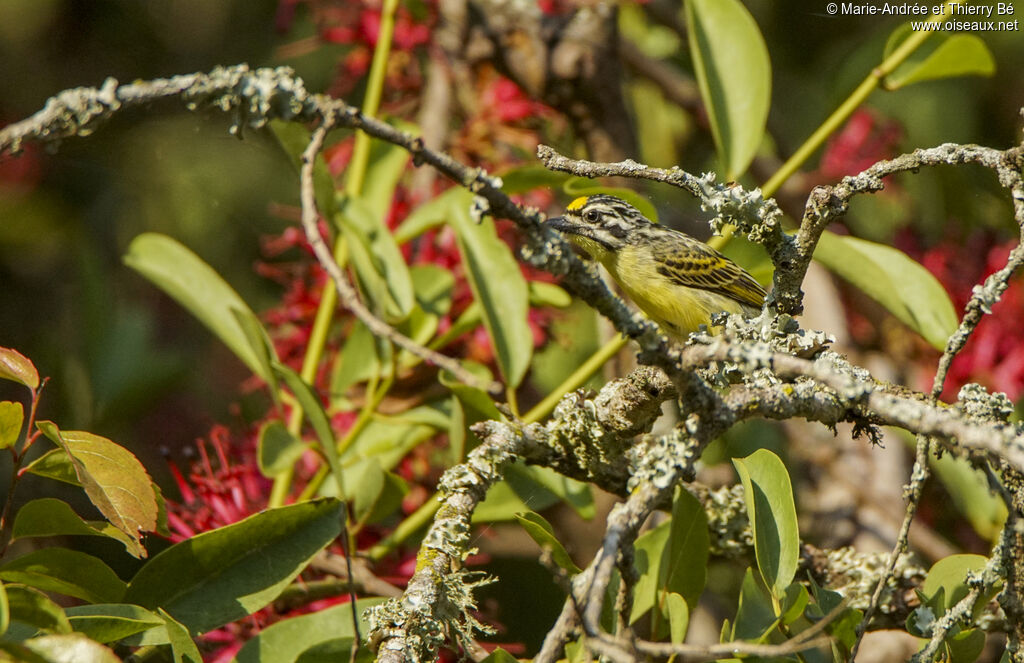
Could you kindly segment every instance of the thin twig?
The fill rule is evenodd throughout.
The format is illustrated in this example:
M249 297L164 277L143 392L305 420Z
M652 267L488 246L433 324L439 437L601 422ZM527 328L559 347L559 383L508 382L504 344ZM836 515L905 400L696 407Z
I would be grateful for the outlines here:
M461 382L494 393L501 393L501 384L484 381L467 370L456 360L419 345L378 318L364 305L351 285L321 235L317 223L319 215L316 205L313 173L315 160L322 149L324 140L328 132L335 126L329 115L312 133L309 144L303 153L300 171L300 192L302 208L302 223L306 237L318 261L334 282L342 305L349 310L375 335L388 340L418 357L450 372Z

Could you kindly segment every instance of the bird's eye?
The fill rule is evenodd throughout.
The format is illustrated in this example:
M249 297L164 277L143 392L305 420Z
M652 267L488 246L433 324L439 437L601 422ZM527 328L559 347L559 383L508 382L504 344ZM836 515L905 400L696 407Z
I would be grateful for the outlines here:
M597 222L599 219L599 213L595 210L590 210L585 212L583 216L586 221L591 222Z

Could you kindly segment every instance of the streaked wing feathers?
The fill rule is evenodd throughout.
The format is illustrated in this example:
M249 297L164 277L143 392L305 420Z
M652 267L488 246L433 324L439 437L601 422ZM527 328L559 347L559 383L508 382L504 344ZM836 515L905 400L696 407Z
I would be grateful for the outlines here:
M658 271L679 285L716 292L753 308L761 308L766 293L759 283L744 270L729 259L712 248L680 233L672 232L654 246L654 258L659 263Z

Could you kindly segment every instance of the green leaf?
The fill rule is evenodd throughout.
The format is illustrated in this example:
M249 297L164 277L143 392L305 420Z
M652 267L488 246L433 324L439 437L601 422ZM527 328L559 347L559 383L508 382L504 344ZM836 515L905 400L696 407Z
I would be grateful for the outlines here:
M547 306L561 308L567 308L572 302L572 298L570 294L563 289L555 284L538 281L528 281L529 300L531 306Z
M480 663L518 663L518 659L500 647L497 648Z
M638 538L636 544L636 564L640 578L634 590L634 600L630 618L632 624L658 604L658 617L666 616L664 605L657 603L667 596L666 592L680 594L691 608L695 607L703 590L706 581L709 540L707 517L700 503L686 490L677 490L673 503L672 518ZM655 617L655 630L661 629Z
M451 216L453 209L461 205L468 205L472 198L468 192L460 187L453 187L414 209L395 230L393 234L396 243L400 245L430 230L446 223Z
M956 605L970 591L966 583L967 573L980 573L988 563L988 559L982 555L970 554L959 554L948 556L938 561L932 566L920 588L921 592L928 597L933 597L942 589L946 598L941 607L945 611Z
M12 540L35 537L72 535L101 536L116 539L125 545L129 553L135 551L135 541L116 527L105 521L87 521L82 518L64 501L54 498L41 498L27 503L18 511L12 530Z
M373 211L362 198L347 197L336 217L348 241L350 262L356 274L360 288L366 299L368 306L390 323L400 322L408 316L415 302L411 278L407 266L394 238L382 220L375 217Z
M16 621L41 630L58 633L71 633L71 627L63 609L38 589L20 584L9 584L5 586L11 621Z
M126 591L125 583L104 562L93 556L82 552L58 547L47 547L23 555L0 566L0 578L6 582L18 582L44 591L60 593L94 603L109 603L120 602Z
M382 367L390 364L390 343L377 338L361 321L354 321L345 343L335 361L332 371L330 392L333 404L341 404L349 388L358 383L363 382L382 374Z
M400 508L405 497L409 491L409 486L403 478L392 472L383 472L384 484L371 505L359 517L361 523L371 524L380 522L396 513ZM367 462L372 462L377 459L371 459Z
M781 599L794 577L799 557L799 532L790 479L784 463L773 453L763 448L744 458L732 460L744 487L747 510L752 529L758 568L765 583L775 597Z
M352 641L354 634L351 603L346 603L313 613L280 621L262 630L244 644L231 663L291 663L299 660L304 652L337 640ZM356 610L360 624L360 633L366 633L369 627L363 616L368 608L386 602L384 598L359 599L356 603Z
M581 572L555 534L550 524L540 515L531 511L515 514L515 518L527 533L542 549L548 551L552 560L561 568L571 575L575 575Z
M37 370L33 363L25 356L13 349L0 347L0 379L5 379L20 383L34 390L38 388L40 382Z
M232 308L231 312L243 332L256 360L260 365L260 370L257 374L261 376L267 376L268 388L275 404L280 408L277 380L272 368L273 364L279 361L272 341L268 333L256 315L249 308L242 309Z
M475 299L483 307L483 320L494 349L498 365L507 385L511 388L518 386L529 367L533 346L532 332L527 322L528 306L528 289L519 266L508 245L498 237L493 220L488 218L476 224L470 214L471 194L467 191L462 204L452 206L451 222L456 231L462 260Z
M203 659L195 643L192 639L186 627L169 615L162 607L158 611L165 624L171 646L174 663L203 663Z
M752 568L748 567L745 573L741 589L735 622L732 627L731 639L755 642L762 642L775 627L779 620L775 614L771 598L757 579Z
M592 488L588 484L566 477L549 468L517 463L509 468L509 473L506 478L512 482L512 487L524 498L528 497L520 487L522 485L514 481L517 479L529 480L531 484L538 486L569 506L582 518L591 520L596 514Z
M45 453L26 467L24 471L79 487L81 485L75 473L75 468L63 448L56 448Z
M106 438L83 431L61 431L52 421L37 422L37 427L64 450L75 470L77 479L91 501L110 522L134 541L135 546L128 550L137 557L144 557L146 553L141 544L141 533L156 530L158 510L157 497L150 478L143 466L131 452Z
M455 276L448 270L433 264L412 265L410 272L413 282L414 292L417 302L424 311L436 316L444 315L450 312L455 284Z
M38 637L25 641L25 646L51 663L121 663L120 659L108 648L77 633L70 633Z
M929 463L938 478L946 488L954 507L965 516L977 533L986 540L993 541L1001 532L1007 517L1007 510L1004 502L991 491L986 474L972 467L969 461L944 453L941 458L930 457Z
M6 660L16 661L19 663L54 663L53 661L37 653L21 642L17 642L0 640L0 654L7 656L0 656L0 660L8 661Z
M320 444L321 451L338 485L339 493L344 494L343 476L337 450L337 445L329 418L324 410L319 398L299 374L290 368L281 364L275 364L274 369L295 396L301 406L306 417L312 426Z
M0 638L6 632L10 624L10 606L6 590L3 583L0 581Z
M980 629L974 628L962 631L954 635L947 637L944 643L944 647L947 655L945 659L949 663L973 663L977 661L985 647L986 633Z
M276 119L270 121L270 127L284 151L289 157L297 175L301 167L301 158L310 141L311 131L299 123ZM323 150L315 158L313 173L315 196L320 214L327 218L331 218L335 210L335 184L327 166Z
M529 507L506 482L499 482L494 484L488 489L486 497L473 512L472 523L480 523L503 522L515 520L517 515L529 511Z
M361 517L369 512L373 507L386 485L385 472L378 461L371 457L366 463L361 464L362 469L355 481L346 485L351 486L351 494L344 497L352 499L352 509L355 520L359 521Z
M690 614L690 608L685 598L679 594L674 592L668 592L663 601L665 608L665 612L669 624L670 642L677 644L682 644L685 640L686 633L688 629L689 618Z
M461 402L454 394L450 399L451 416L448 431L448 466L460 464L465 457L467 432L465 412Z
M253 613L269 603L305 568L311 558L340 534L343 514L341 502L333 499L320 499L264 511L228 526L194 536L163 551L142 567L130 583L124 600L151 610L162 608L187 627L191 633L201 633Z
M499 174L502 184L501 188L507 194L525 193L538 188L544 188L557 189L571 176L566 173L553 171L538 163L529 163L505 171Z
M464 407L467 422L474 423L483 420L504 420L504 417L496 407L494 401L488 393L480 389L466 385L458 381L446 371L442 371L439 375L439 381L454 393ZM491 379L490 372L485 366L469 361L465 361L461 363L465 369L469 370L478 377L485 380Z
M246 316L256 316L238 294L216 271L190 250L170 237L155 233L144 233L133 240L124 258L124 262L182 305L212 332L254 373L269 383L273 380L250 343L249 337L239 322L236 311Z
M739 0L689 0L685 3L690 51L699 87L711 125L713 137L728 179L738 178L747 169L762 141L770 102L771 90L771 67L768 52L756 22Z
M24 421L24 410L21 403L9 401L0 401L0 449L8 448L16 444L19 438Z
M393 204L395 190L401 178L406 171L410 158L409 152L402 147L380 140L376 140L371 143L370 158L360 197L374 217L382 226L386 225L388 215ZM410 133L418 131L413 124L406 122L393 122L399 128Z
M814 254L816 260L875 300L902 322L921 335L934 347L943 350L947 340L958 327L957 315L946 291L934 276L922 266L897 249L849 236L839 236L827 231L822 234Z
M67 608L66 613L71 627L74 631L79 632L100 643L116 642L133 635L164 625L163 620L157 615L138 606L127 604L94 604Z
M258 465L261 473L268 478L272 478L292 468L295 464L309 448L309 445L291 434L283 423L279 420L273 420L264 423L259 429L258 438Z
M885 78L886 88L893 90L923 81L969 75L992 76L996 68L994 57L982 39L973 34L950 34L935 32L922 44L894 71ZM884 57L888 57L908 37L913 33L911 24L907 23L896 29L890 36L885 48Z

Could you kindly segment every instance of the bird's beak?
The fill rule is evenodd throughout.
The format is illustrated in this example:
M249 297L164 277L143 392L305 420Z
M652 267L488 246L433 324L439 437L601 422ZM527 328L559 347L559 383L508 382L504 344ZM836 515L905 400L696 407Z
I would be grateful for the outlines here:
M579 234L578 227L565 216L558 216L547 220L547 225L552 228L561 232L571 234Z

